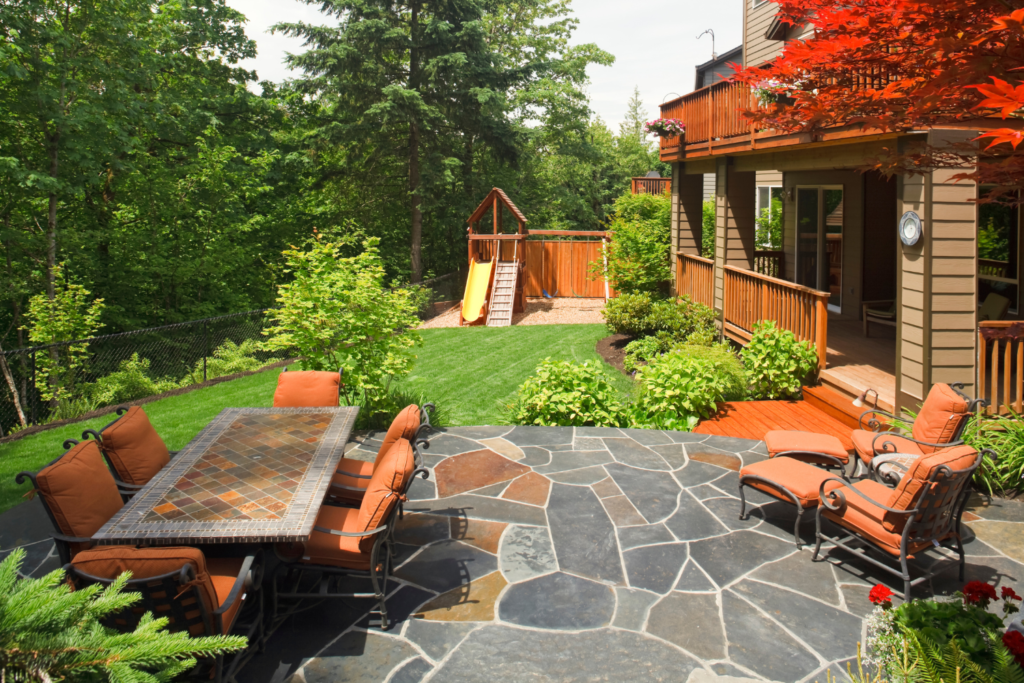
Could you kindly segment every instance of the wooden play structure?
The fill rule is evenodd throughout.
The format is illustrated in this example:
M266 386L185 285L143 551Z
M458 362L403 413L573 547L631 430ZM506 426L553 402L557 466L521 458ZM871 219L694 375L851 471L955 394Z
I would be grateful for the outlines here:
M601 244L611 236L603 231L527 230L526 218L502 189L494 187L468 219L469 272L460 317L460 325L485 324L490 327L510 326L514 314L524 312L526 297L563 298L608 298L614 295L605 280L590 280L587 275L589 264L603 259ZM575 237L600 238L601 241L560 240L528 240L530 236ZM516 232L504 232L506 213L517 225ZM488 212L492 214L490 233L480 231Z

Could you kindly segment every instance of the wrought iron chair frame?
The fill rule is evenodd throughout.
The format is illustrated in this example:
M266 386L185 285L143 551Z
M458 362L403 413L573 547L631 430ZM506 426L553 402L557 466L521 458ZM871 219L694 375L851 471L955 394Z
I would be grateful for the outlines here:
M394 492L399 499L380 527L364 532L344 532L314 525L314 531L344 537L357 538L374 537L374 543L370 552L369 570L358 570L327 565L302 563L292 558L278 556L282 561L272 579L272 630L276 629L287 618L298 611L298 604L283 610L281 599L294 600L334 598L370 598L378 601L378 610L371 610L370 614L380 614L380 629L385 632L389 626L386 607L387 585L395 555L393 545L393 538L397 520L401 518L402 501L417 476L425 480L429 478L429 470L417 465L401 492ZM334 578L345 576L360 579L369 579L374 592L331 592L330 588ZM306 573L318 574L314 592L301 591L300 586ZM413 444L415 464L422 461L418 441ZM282 591L282 581L289 583Z
M139 606L156 617L170 617L174 619L173 630L180 631L200 623L204 625L205 635L226 634L242 628L250 643L246 649L227 656L229 663L225 669L225 654L218 655L213 661L216 683L233 680L237 673L255 653L264 651L266 642L263 596L261 586L264 568L262 550L245 557L241 569L223 605L211 610L206 605L198 586L188 584L197 578L192 564L186 562L180 569L158 576L127 580L126 591L140 592L141 602L107 618L107 626L122 632L133 630L142 616L134 612ZM223 617L245 589L251 571L252 577L249 586L257 605L256 614L251 616L248 624L243 621L244 605L240 607L230 632L224 630ZM69 562L64 565L65 574L77 585L99 584L108 587L114 580L93 576L77 569ZM198 607L199 615L190 619L185 613L198 610L194 605L184 606L179 598L190 592ZM116 625L117 617L127 620L127 625ZM169 610L156 610L163 606L170 606ZM163 598L154 598L153 594L161 594Z
M994 457L994 452L986 449L978 453L975 463L969 468L955 471L944 465L938 466L929 478L914 507L906 510L898 510L879 503L855 488L847 481L831 476L820 485L819 494L821 501L816 514L816 543L812 561L817 561L823 541L827 541L902 579L904 583L903 601L909 601L913 587L948 569L944 566L911 580L908 562L909 544L930 543L946 548L941 544L951 538L956 540L956 546L950 549L958 553L959 579L964 581L965 557L961 535L961 520L970 494L972 477L986 455ZM865 535L840 527L844 535L832 537L822 532L822 517L826 509L838 512L846 503L845 491L849 491L883 510L906 518L902 531L898 559L900 566L899 571L869 555L868 549L888 558L894 557L880 545ZM945 494L936 493L934 485L941 477L954 480ZM826 493L825 486L833 480L843 485ZM864 549L849 546L845 542L849 539L864 545ZM941 499L941 504L934 507L933 502ZM941 514L936 510L946 510L948 514Z

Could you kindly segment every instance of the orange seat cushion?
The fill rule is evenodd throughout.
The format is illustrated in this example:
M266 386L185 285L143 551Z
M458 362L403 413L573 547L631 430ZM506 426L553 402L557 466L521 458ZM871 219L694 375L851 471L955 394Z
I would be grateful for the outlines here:
M954 472L971 468L979 458L978 452L968 444L940 449L915 459L895 489L890 491L890 497L882 503L892 508L902 510L916 508L918 500L934 473L939 467L944 466ZM906 517L889 514L883 522L887 530L901 532ZM933 486L944 486L940 478Z
M946 383L936 383L931 389L912 427L912 435L914 439L930 443L945 444L951 442L963 421L969 418L969 401L958 394ZM930 453L936 449L931 446L921 446L923 453Z
M753 476L760 477L775 483L793 493L798 499L802 508L814 508L820 503L819 490L824 481L835 475L823 469L791 457L784 456L746 465L740 471L740 478L742 483L768 494L783 501L792 503L791 499L775 487L756 480L748 480L744 477Z
M904 453L915 456L923 454L922 447L915 443L895 433L884 432L880 433L866 430L854 430L851 437L855 449L858 455L865 463L869 463L877 454L886 453ZM885 446L890 442L893 446Z
M103 458L96 441L86 440L73 447L56 462L40 471L36 476L37 488L55 519L60 533L77 537L91 537L124 506L115 481Z
M339 405L340 377L339 372L313 371L280 372L273 402L273 407L289 407L293 408L312 407L335 407Z
M345 458L339 463L338 472L332 478L332 487L330 491L331 495L350 501L360 502L370 480L369 478L359 478L346 476L340 472L349 474L362 475L366 477L372 477L375 463ZM338 487L347 487L360 489L357 492Z
M887 528L884 522L887 511L856 494L838 485L828 485L827 490L842 490L846 503L838 512L825 508L822 514L828 519L850 531L873 541L886 552L898 557L900 552L902 524L898 532ZM876 502L886 506L893 491L881 483L870 480L863 480L855 483L853 487ZM928 543L917 543L908 548L908 555L918 552L927 547ZM888 512L890 518L895 516Z
M339 536L314 530L304 546L302 561L314 564L333 566L357 570L366 571L370 569L370 553L360 551L360 538ZM362 532L359 521L359 509L323 505L318 514L314 525L348 533Z
M420 426L420 408L414 404L410 404L397 415L390 426L384 438L374 463L373 470L400 438L412 442Z
M822 453L833 457L846 464L849 460L849 455L839 439L834 436L803 431L779 430L774 430L766 433L764 438L769 454L769 458L773 458L780 453L796 451L803 453Z
M153 427L142 407L132 406L121 418L102 431L102 448L122 481L135 485L143 485L149 482L171 459L166 445Z
M404 492L412 476L415 467L412 444L404 439L398 439L375 469L361 502L358 519L358 531L369 531L382 525ZM360 550L369 553L375 540L372 535L360 540Z
M78 553L72 561L74 568L87 575L106 580L113 580L126 571L132 571L132 579L143 579L155 577L178 571L186 564L190 564L195 574L196 584L208 614L223 605L237 577L243 562L241 558L212 559L208 561L199 549L187 547L136 548L129 546L101 546ZM242 591L232 607L223 614L224 634L229 633L244 599ZM196 601L190 591L179 598L186 609ZM205 627L198 623L188 630L193 635L204 635ZM185 612L189 619L196 619L201 613L198 607L193 611ZM211 625L215 628L217 623L211 616ZM158 608L155 616L162 616Z

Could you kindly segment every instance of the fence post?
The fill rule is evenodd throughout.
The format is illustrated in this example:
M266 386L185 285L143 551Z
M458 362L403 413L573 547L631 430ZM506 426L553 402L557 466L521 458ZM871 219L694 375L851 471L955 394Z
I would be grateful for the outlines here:
M204 320L203 325L204 352L203 361L203 382L207 382L207 358L209 354L208 326L208 322Z
M36 425L38 417L37 415L38 393L36 383L36 352L33 350L31 357L31 383L30 394L32 398L31 401L31 411L30 422Z

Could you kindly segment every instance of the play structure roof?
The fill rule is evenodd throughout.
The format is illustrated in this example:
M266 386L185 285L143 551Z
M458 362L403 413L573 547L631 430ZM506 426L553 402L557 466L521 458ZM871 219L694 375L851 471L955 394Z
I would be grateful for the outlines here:
M494 196L497 195L505 205L519 221L524 224L527 223L527 219L518 208L511 200L501 188L493 188L473 213L467 221L472 224L480 219L493 204Z

